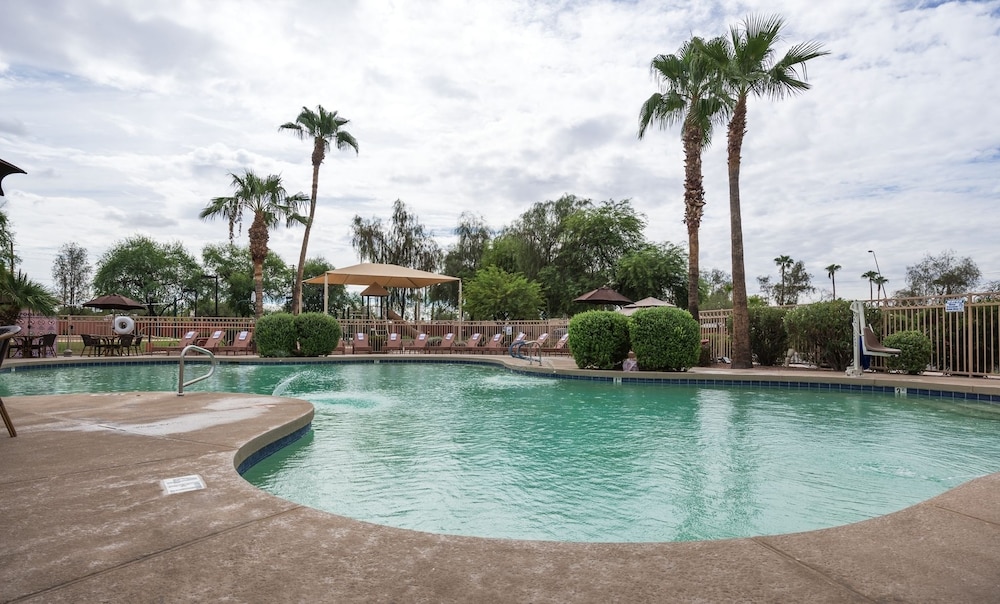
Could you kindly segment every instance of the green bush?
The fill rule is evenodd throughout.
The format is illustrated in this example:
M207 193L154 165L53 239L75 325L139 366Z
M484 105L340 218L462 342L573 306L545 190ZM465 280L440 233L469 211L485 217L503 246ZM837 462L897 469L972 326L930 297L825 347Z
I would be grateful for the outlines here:
M629 319L629 332L632 348L635 353L639 369L647 371L675 371L684 370L697 364L700 356L700 327L689 312L678 308L666 307L656 307L636 311Z
M884 339L883 345L890 348L896 348L902 351L900 355L887 357L885 360L887 368L891 371L904 371L909 374L916 375L924 371L931 360L932 350L932 343L929 337L915 330L892 333Z
M850 307L850 302L846 300L825 301L797 307L786 314L784 322L791 346L801 352L810 352L816 355L817 364L827 365L841 372L853 361L853 317Z
M774 366L783 361L788 348L788 334L784 322L787 310L782 308L757 306L748 308L751 351L760 365L767 366Z
M295 319L291 313L273 313L261 317L255 324L254 338L259 356L264 357L284 357L293 356L296 352L296 332Z
M629 318L620 313L609 311L588 311L572 316L568 328L569 337L568 344L573 358L579 368L588 369L611 369L620 368L623 361L627 358L630 347L629 342Z
M319 312L300 313L294 317L294 325L299 347L299 354L306 357L325 356L331 353L336 347L341 337L341 329L339 323L332 317Z

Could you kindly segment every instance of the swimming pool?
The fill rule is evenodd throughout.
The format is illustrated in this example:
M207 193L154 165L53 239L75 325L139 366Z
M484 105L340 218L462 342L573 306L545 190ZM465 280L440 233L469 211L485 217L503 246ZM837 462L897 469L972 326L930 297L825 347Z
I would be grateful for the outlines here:
M439 533L569 541L674 541L783 533L844 524L901 509L971 479L1000 469L1000 443L996 406L945 403L928 399L776 389L628 386L530 377L479 365L381 364L313 365L223 365L214 379L191 388L253 392L305 398L317 406L313 434L252 468L245 477L267 491L310 506L362 520ZM76 368L20 372L16 380L0 379L2 395L80 391L81 383L95 391L170 390L176 387L176 367L140 365L108 368Z

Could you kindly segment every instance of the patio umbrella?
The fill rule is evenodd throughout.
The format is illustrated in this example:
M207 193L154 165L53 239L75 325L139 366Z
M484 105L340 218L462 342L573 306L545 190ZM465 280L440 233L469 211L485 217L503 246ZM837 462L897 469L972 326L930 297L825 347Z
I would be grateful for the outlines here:
M596 289L586 293L574 299L574 302L588 303L602 305L613 305L620 306L632 303L632 301L623 295L605 285Z
M100 309L129 310L138 310L145 309L146 305L124 296L117 294L113 294L98 297L83 304L82 306Z
M27 174L24 170L4 160L0 159L0 182L5 176L16 173ZM0 189L0 196L4 195L1 187Z
M675 305L658 299L653 297L648 297L627 305L618 310L625 315L630 315L638 309L665 306L674 307Z

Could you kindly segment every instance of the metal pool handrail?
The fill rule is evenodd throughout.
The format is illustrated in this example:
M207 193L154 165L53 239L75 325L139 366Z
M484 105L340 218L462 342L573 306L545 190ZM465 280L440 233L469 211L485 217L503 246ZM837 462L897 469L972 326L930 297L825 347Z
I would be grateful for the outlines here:
M217 364L217 360L214 354L210 351L202 347L195 345L188 345L181 351L179 361L178 387L177 396L183 396L185 387L206 379L213 375ZM211 365L210 370L207 374L192 379L186 382L184 380L184 368L186 355L189 351L196 352L209 356L211 360Z

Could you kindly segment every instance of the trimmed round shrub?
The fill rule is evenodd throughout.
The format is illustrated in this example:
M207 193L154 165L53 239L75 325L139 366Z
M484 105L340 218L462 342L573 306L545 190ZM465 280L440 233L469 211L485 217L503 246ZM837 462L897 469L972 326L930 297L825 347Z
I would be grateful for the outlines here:
M701 350L700 326L688 311L670 307L657 307L639 310L632 314L629 321L629 331L632 349L635 353L639 369L645 371L681 371L698 364Z
M259 356L264 357L284 357L293 356L296 352L296 334L295 321L293 315L289 313L275 313L262 316L255 324L254 335Z
M338 322L334 318L319 312L300 313L294 317L294 324L298 342L300 355L310 357L325 356L331 353L336 347L341 337L341 328Z
M574 360L579 368L588 369L613 369L620 368L630 349L629 338L628 317L620 313L609 311L597 310L580 313L571 318L568 328L569 337L568 344Z
M891 371L904 371L908 374L915 375L922 373L930 362L932 354L932 343L929 337L915 330L892 333L884 339L883 345L890 348L895 348L901 351L901 355L885 357L886 367Z
M844 371L853 360L853 317L850 307L850 302L846 300L833 300L835 301L819 302L797 307L786 314L784 321L791 346L798 351L813 355L818 364L827 365L838 371Z
M763 366L774 366L783 361L788 348L788 333L785 327L784 320L788 310L782 308L762 306L748 308L751 352L756 358L758 363Z

